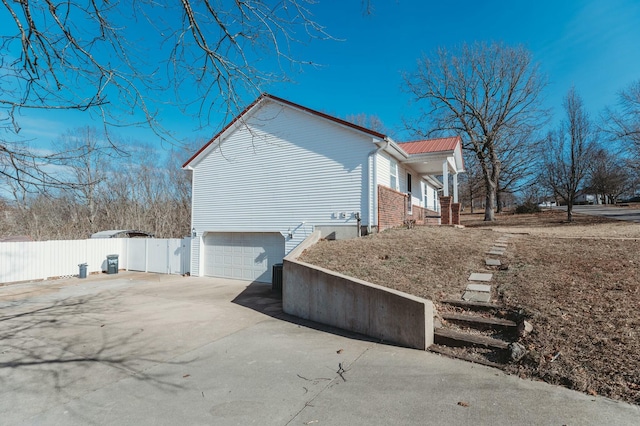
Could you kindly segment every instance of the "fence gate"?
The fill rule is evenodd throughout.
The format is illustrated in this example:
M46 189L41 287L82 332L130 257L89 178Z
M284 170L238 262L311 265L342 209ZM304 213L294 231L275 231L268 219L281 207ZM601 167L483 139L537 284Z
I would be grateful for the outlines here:
M184 274L190 272L190 238L183 239L129 239L127 250L127 270L161 273L166 274Z

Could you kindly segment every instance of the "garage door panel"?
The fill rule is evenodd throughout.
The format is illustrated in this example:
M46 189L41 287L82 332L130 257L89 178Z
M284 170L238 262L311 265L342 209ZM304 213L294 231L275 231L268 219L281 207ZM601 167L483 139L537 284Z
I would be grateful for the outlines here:
M282 262L284 255L284 240L281 234L277 233L209 233L204 237L205 251L205 275L253 281L271 282L271 271L274 264Z

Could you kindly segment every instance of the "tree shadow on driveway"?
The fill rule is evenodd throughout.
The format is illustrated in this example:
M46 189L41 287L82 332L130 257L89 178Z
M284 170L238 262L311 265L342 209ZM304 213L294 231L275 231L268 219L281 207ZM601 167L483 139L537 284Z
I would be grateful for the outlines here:
M94 294L72 295L53 298L51 292L43 297L26 297L0 300L0 411L7 423L21 422L56 405L63 404L120 381L130 379L146 383L145 387L160 388L170 392L179 391L182 387L175 378L151 369L156 365L174 363L154 340L154 335L145 332L143 324L125 320L130 316L123 302L124 295L117 292L103 291ZM81 418L83 413L69 413Z
M282 309L282 295L272 290L271 285L259 282L252 282L236 297L231 302L277 319L308 328L340 336L363 341L388 344L394 346L398 345L376 339L357 333L308 320L297 317L284 313Z

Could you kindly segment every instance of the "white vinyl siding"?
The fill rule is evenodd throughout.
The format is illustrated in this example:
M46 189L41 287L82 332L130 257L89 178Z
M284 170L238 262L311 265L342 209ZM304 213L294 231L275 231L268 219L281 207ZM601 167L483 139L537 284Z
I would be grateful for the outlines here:
M193 226L198 232L210 230L238 232L286 231L298 227L304 222L308 225L331 225L342 224L346 221L334 218L334 212L360 212L362 217L367 217L367 157L372 148L371 139L348 129L341 128L300 112L268 103L260 111L257 118L249 121L250 131L242 127L225 140L221 147L210 153L195 167L193 195ZM356 222L352 215L347 215L349 221Z
M285 256L318 226L357 226L355 213L359 212L363 220L361 225L367 226L369 214L369 155L375 147L370 136L309 114L270 101L265 103L234 131L227 135L220 145L201 157L194 166L193 179L192 224L199 236L206 232L279 232L285 239ZM198 248L194 246L194 255L198 255Z
M375 186L381 185L385 186L390 187L390 159L387 154L383 154L379 153L376 160L377 162L377 181Z
M194 237L191 241L191 275L196 276L200 276L200 252L201 254L200 248L201 246L199 237Z
M434 197L432 188L428 183L424 181L418 173L407 165L399 163L394 159L390 157L387 153L380 153L377 157L377 185L382 185L387 187L391 187L391 165L395 162L397 165L397 182L395 190L406 193L408 192L407 175L411 173L412 179L412 188L411 195L412 205L422 206L433 210L437 209L437 204Z

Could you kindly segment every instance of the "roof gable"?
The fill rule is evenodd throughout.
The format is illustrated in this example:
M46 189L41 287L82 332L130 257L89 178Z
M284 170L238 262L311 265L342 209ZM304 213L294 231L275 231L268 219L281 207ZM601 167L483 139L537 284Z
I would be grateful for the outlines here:
M247 107L199 150L188 160L183 164L183 168L187 168L202 154L218 143L225 134L230 131L247 118L265 102L270 101L293 108L312 115L335 123L369 135L375 138L384 140L388 137L383 134L321 112L269 94L264 92L251 104Z
M443 155L453 155L459 171L464 171L461 148L461 138L458 136L421 140L402 143L396 143L389 137L381 133L330 115L269 94L263 93L201 148L183 165L183 169L191 169L209 152L219 145L226 137L237 129L262 107L265 102L272 102L313 116L371 137L374 143L381 141L387 142L385 151L402 161L411 160L420 161L424 156Z

